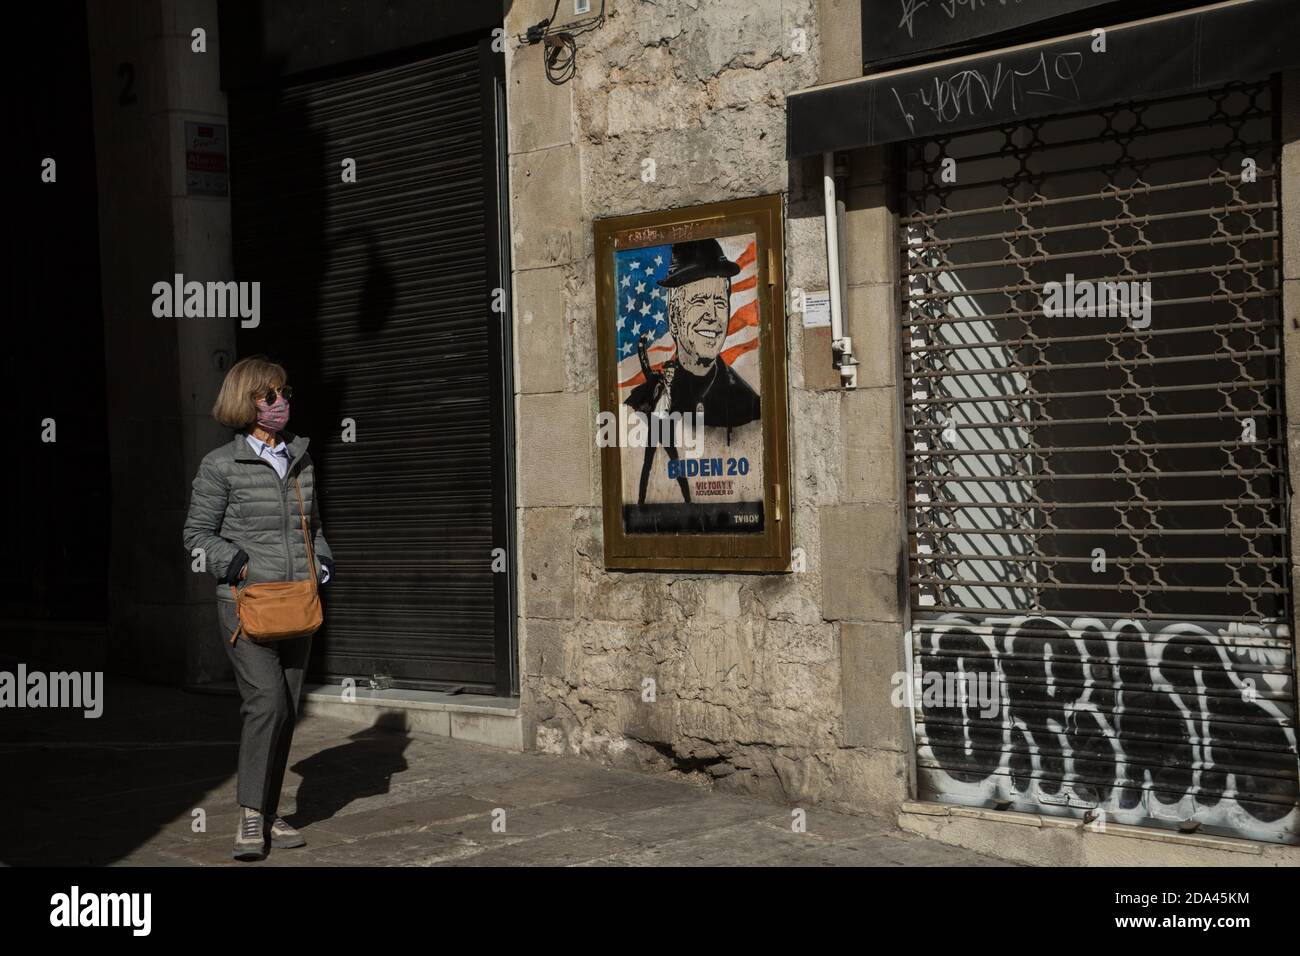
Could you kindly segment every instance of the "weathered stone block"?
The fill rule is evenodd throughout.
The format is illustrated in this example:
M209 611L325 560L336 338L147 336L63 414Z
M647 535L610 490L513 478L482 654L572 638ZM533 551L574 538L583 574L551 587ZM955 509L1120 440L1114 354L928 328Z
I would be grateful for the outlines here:
M794 313L789 304L794 300L794 290L800 288L808 292L828 289L825 232L821 194L819 187L810 198L802 200L792 199L788 202L785 238L787 311L791 313L791 322L803 322L802 313ZM801 167L797 164L791 164L792 175Z
M871 501L896 502L900 500L900 469L898 447L898 391L892 387L861 388L843 393L841 413L843 450L842 497L844 501Z
M789 36L783 29L782 4L713 2L700 4L694 8L675 4L678 23L673 46L682 75L689 79L704 80L729 70L742 69L756 70L788 52ZM665 32L652 22L645 27L633 25L648 40L657 40Z
M830 329L825 327L801 329L803 361L804 388L811 390L834 390L840 387L840 371L834 366L831 345L832 338Z
M840 624L840 646L842 718L842 745L901 751L910 748L909 721L911 717L908 707L894 707L895 688L906 677L901 624L847 623Z
M825 795L839 806L887 819L893 817L909 798L909 755L904 752L864 749L837 750L831 757L834 788Z
M818 506L839 502L841 496L838 477L842 471L840 425L841 402L837 392L795 391L791 397L791 422L798 422L799 427L791 429L793 444L791 505L796 513L793 528L797 541L813 546L804 536L810 525L816 526ZM814 565L810 552L808 564Z
M849 286L877 283L893 283L895 275L895 258L897 254L896 218L888 207L886 191L883 186L869 186L850 189L845 214L845 259L843 267Z
M1300 69L1283 74L1281 111L1281 174L1278 186L1280 191L1283 246L1283 275L1288 279L1300 279Z
M520 153L573 143L573 88L571 84L556 85L547 81L543 58L546 48L544 44L517 47L512 43L508 43L509 56L507 68L510 118L509 127L510 153Z
M449 718L449 733L451 737L476 743L508 750L519 751L525 750L523 722L513 716L496 715L484 713L472 713L453 711L448 714Z
M518 503L524 507L567 505L586 505L592 503L593 422L589 395L584 394L553 393L521 396L518 402L519 439L518 444Z
M861 5L860 0L818 0L817 18L821 49L820 83L826 83L862 76Z
M574 560L572 511L566 508L525 508L522 519L523 529L519 578L521 595L522 615L531 618L572 618L574 608Z
M1300 423L1300 279L1287 279L1282 282L1282 300L1281 319L1282 323L1283 375L1285 394L1285 408L1287 419L1294 423ZM1298 461L1293 456L1291 460L1293 465Z
M558 392L564 390L565 378L566 300L563 269L557 267L517 272L514 276L513 300L516 326L515 342L516 382L520 393Z
M581 176L578 150L570 145L557 147L511 156L512 260L517 269L524 270L567 262L582 255L584 225L581 214Z
M566 674L565 625L551 620L524 618L519 633L521 648L520 660L525 675L536 677L562 677Z
M859 363L857 371L859 389L894 385L897 380L897 367L900 360L897 330L899 305L897 300L896 287L893 283L876 283L868 285L852 285L848 289L845 305L845 329L853 340L854 354Z
M850 504L823 508L820 514L821 543L822 613L827 620L900 621L901 609L899 573L903 564L904 544L898 506L892 503Z

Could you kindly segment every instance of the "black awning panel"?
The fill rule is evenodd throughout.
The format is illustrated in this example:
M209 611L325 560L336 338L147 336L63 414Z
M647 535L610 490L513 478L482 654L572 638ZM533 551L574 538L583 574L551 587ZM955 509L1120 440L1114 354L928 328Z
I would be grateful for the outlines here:
M787 102L787 155L791 158L988 126L1024 118L1076 111L1123 101L1221 85L1232 80L1253 79L1300 65L1300 3L1295 0L1241 0L1145 21L1106 27L1106 52L1095 52L1091 33L852 80L793 94Z
M866 0L862 4L863 61L869 64L879 64L908 59L965 44L971 41L1097 7L1115 6L1114 0L1032 0L986 4L983 0L942 0L932 3L925 0Z

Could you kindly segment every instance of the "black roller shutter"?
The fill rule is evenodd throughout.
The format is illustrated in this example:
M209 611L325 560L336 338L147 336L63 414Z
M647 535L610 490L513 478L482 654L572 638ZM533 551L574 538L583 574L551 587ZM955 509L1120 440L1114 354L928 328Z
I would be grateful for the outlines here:
M1279 157L1271 81L1124 103L1099 110L907 143L900 222L914 689L918 790L925 798L1083 818L1097 829L1113 823L1169 827L1286 843L1300 842L1295 673L1280 301ZM1049 285L1147 289L1146 308L1059 309ZM945 180L946 159L959 171Z
M490 52L480 42L393 65L231 95L232 206L237 279L262 281L261 324L239 332L239 354L267 353L285 362L296 392L289 430L309 434L322 485L322 520L338 569L327 589L327 623L313 651L313 671L324 677L391 675L396 686L464 685L468 690L506 692L510 690L508 575L493 573L490 556L508 530L504 468L502 316L491 309L492 289L501 284L498 235L497 90ZM356 183L342 182L344 159L356 161ZM355 441L345 440L345 420L355 422Z

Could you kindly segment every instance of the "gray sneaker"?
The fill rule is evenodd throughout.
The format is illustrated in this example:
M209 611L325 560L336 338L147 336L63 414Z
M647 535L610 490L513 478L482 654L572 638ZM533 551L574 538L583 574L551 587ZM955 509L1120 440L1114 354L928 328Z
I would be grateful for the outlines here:
M275 848L295 848L305 846L306 842L301 833L281 818L277 816L274 820L271 827L271 845Z
M264 817L261 812L241 806L238 826L232 855L235 860L245 861L262 859L266 854Z

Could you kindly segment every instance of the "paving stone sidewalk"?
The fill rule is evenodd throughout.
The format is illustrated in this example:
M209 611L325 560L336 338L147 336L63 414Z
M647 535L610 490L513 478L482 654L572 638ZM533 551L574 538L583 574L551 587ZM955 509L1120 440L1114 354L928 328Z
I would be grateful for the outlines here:
M610 866L863 865L902 866L1003 865L992 858L914 837L873 820L807 807L807 833L792 832L791 809L753 798L722 794L678 779L604 768L582 758L514 753L451 739L430 738L319 717L304 717L297 727L281 813L305 833L307 848L272 851L264 862L236 864L229 858L235 825L235 771L239 722L237 699L154 687L111 677L106 681L104 717L93 721L65 711L0 711L0 758L7 770L0 827L0 863L13 865L454 866ZM194 832L195 811L202 811L207 832ZM492 828L504 813L504 833Z

